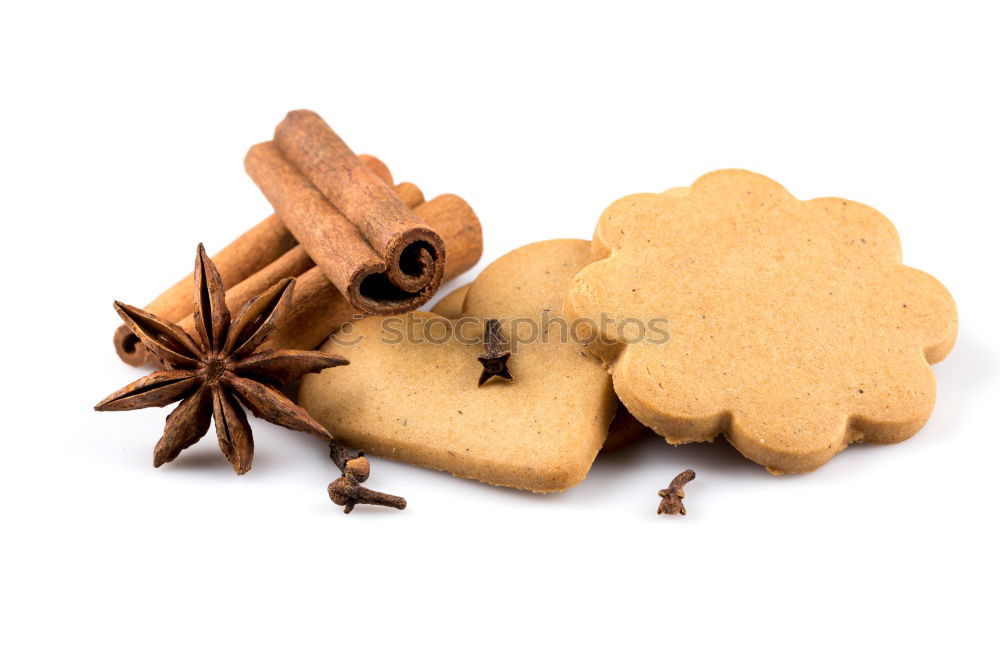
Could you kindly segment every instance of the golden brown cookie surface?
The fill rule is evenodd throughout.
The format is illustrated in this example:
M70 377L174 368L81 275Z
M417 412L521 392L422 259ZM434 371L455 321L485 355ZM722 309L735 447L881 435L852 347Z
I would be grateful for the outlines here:
M401 330L412 322L412 333L394 344L383 341L390 318L366 318L356 325L351 338L362 339L355 344L330 340L323 349L336 349L351 361L339 377L323 372L302 382L298 402L345 444L374 454L437 469L493 484L543 492L565 490L584 479L605 437L616 406L611 383L600 362L584 352L577 343L563 341L557 336L518 343L510 361L514 382L493 381L477 389L482 343L463 341L450 334L459 323L430 313L414 313L411 318L399 318ZM591 260L588 241L562 240L532 244L509 253L486 268L467 291L465 312L471 319L526 317L540 318L546 307L552 317L561 314L561 301L573 276ZM482 327L471 323L463 333L468 337L481 334ZM434 345L429 339L445 341Z
M577 274L567 298L567 314L599 322L603 312L613 321L595 324L603 339L591 349L607 362L618 396L634 416L673 443L708 440L722 433L746 456L776 472L805 472L820 466L853 441L896 442L912 436L929 418L935 398L935 380L928 364L942 360L954 344L957 328L956 306L945 288L930 275L902 264L899 239L890 221L869 206L833 197L800 202L774 181L747 171L731 170L708 173L693 184L688 193L638 194L615 201L601 216L593 241L596 262ZM617 324L628 317L644 321L665 317L669 340L658 345L647 340L625 343Z
M602 451L616 450L625 446L646 435L652 433L647 427L633 418L619 402L615 416L611 422L606 439L602 447ZM465 297L471 285L467 284L456 288L444 296L432 309L432 313L451 319L457 319L463 316ZM688 188L674 188L680 190L685 190Z

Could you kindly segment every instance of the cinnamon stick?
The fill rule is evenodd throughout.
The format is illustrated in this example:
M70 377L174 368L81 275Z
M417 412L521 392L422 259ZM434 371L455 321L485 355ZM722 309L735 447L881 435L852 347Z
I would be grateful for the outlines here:
M351 307L350 303L325 277L317 266L297 277L289 312L268 341L263 345L262 349L314 349L346 322L351 321L363 313ZM415 208L414 213L440 234L446 247L447 259L444 265L443 280L449 280L468 270L478 262L483 250L481 225L472 207L460 197L445 193Z
M237 312L242 305L252 298L275 284L282 279L301 275L315 266L314 262L306 252L303 246L297 245L255 273L226 290L226 303L232 313ZM423 192L413 183L403 182L393 188L401 200L414 207L418 206L424 202ZM195 335L196 331L193 314L182 319L179 323L188 333ZM304 288L298 283L295 290L301 292ZM285 322L294 320L294 316L286 316ZM445 211L445 215L452 214Z
M313 267L301 273L294 273L295 265L288 259L285 273L275 267L269 267L228 291L225 296L229 308L237 308L259 292L286 277L296 277L296 283L287 313L270 338L260 349L314 349L346 322L354 320L363 313L353 308L340 291L330 283L319 267ZM449 280L468 270L478 262L483 250L481 225L472 207L460 197L446 193L414 208L414 212L442 237L448 252L444 270L444 279ZM180 324L187 330L194 330L194 319L190 317ZM397 186L397 191L405 185L419 192L414 185L404 183ZM302 249L297 248L287 254L293 254Z
M286 277L296 277L296 283L287 313L270 338L260 349L314 349L346 322L355 320L364 313L353 308L349 302L327 278L319 267L313 267L301 273L294 273L295 266L292 260L285 260L287 271L283 272L275 266L268 267L225 293L227 304L233 311L261 291ZM414 208L414 212L442 237L448 252L444 270L444 279L449 280L468 270L477 263L482 254L482 229L477 216L469 204L456 195L444 194ZM194 331L193 317L189 317L180 324L187 330ZM397 186L397 190L406 185L419 192L414 185L404 183ZM302 249L297 248L287 254L293 254Z
M309 111L293 111L276 127L275 140L251 147L245 161L247 171L287 226L326 275L356 309L372 314L395 314L410 311L425 303L437 290L443 278L445 247L440 235L418 218L347 146L319 116Z
M351 321L359 314L308 257L301 246L296 246L254 274L227 290L226 303L234 312L250 298L286 277L297 277L296 284L287 314L262 349L314 349L345 322ZM452 194L441 195L424 204L420 189L410 183L401 183L394 188L401 199L414 206L414 212L443 237L448 253L444 268L444 280L450 280L474 266L480 258L483 250L481 225L472 207L460 197ZM142 365L152 360L141 343L136 343L130 356L133 365ZM193 318L189 315L179 322L188 331L194 331Z
M297 242L277 215L271 215L236 239L212 258L222 278L224 288L228 289L260 271L297 245ZM194 312L191 294L192 274L188 274L147 305L144 309L169 321L178 322ZM130 365L139 366L146 364L146 349L124 324L115 330L114 341L115 349L121 359ZM370 155L360 155L359 159L374 173L378 174L388 185L392 186L392 174L383 162ZM406 187L405 192L413 193Z

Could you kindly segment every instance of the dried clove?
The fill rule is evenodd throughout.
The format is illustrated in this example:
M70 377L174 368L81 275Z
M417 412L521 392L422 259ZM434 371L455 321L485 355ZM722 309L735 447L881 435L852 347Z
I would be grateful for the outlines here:
M478 381L478 386L482 386L494 376L508 381L514 381L507 364L511 355L509 351L503 352L503 340L499 320L493 319L487 319L484 335L484 353L477 358L484 367Z
M344 513L350 513L356 504L367 504L387 506L402 510L407 506L404 498L368 489L361 485L370 477L370 464L362 451L355 453L335 440L329 440L330 458L342 473L342 476L327 486L329 497L337 505L344 506Z
M360 451L353 453L346 447L341 444L335 439L331 439L329 443L330 453L330 458L343 474L349 474L353 476L357 482L362 483L367 480L370 473L370 465L365 457L364 452Z
M662 498L656 514L686 515L686 511L682 501L685 496L684 490L684 486L695 478L695 473L692 469L687 469L676 476L670 483L668 488L660 490L658 494Z
M356 504L368 504L386 506L402 510L407 506L404 498L368 489L358 483L352 475L346 473L328 486L329 497L337 505L344 506L344 513L350 513Z

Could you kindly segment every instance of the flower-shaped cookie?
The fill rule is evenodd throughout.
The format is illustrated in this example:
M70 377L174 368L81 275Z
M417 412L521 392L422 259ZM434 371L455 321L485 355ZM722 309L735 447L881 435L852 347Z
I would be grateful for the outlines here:
M957 309L948 291L932 276L902 264L899 237L889 220L870 207L835 197L799 202L776 182L748 171L726 170L705 174L686 190L628 196L613 203L600 217L592 248L598 260L577 274L567 298L567 315L591 320L601 339L591 349L606 362L618 396L631 413L673 443L710 440L721 433L742 453L775 473L815 470L852 442L894 443L914 435L930 416L935 398L935 380L929 364L942 360L953 346L957 330ZM621 326L630 319L646 323L664 317L669 336L637 335L636 325Z

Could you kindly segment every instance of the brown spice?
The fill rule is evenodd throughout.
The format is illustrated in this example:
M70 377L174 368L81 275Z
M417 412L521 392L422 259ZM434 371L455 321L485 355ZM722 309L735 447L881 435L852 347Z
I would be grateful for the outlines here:
M272 285L283 277L297 277L296 286L285 317L262 349L313 349L323 342L325 338L358 313L316 266L298 274L294 272L306 263L302 246L295 246L269 264L227 290L226 299L231 309L235 310L251 296ZM451 194L440 195L425 203L418 187L408 183L401 183L394 188L397 194L406 204L415 206L415 213L442 236L447 248L444 279L449 280L471 268L480 258L483 250L481 225L474 211L462 198ZM156 358L146 353L145 347L127 327L122 324L115 336L115 347L120 357L129 364L139 366L152 362ZM217 255L232 257L245 244L239 239ZM175 301L174 287L160 297L156 302ZM189 330L194 320L181 318L173 320ZM190 298L188 294L186 312L191 313ZM146 308L154 314L167 318L155 309ZM190 275L184 283L190 289ZM184 308L172 305L173 312ZM259 238L249 232L243 236ZM224 272L223 284L229 284Z
M293 111L276 127L275 140L251 147L244 162L247 171L287 226L322 271L355 308L369 314L387 315L408 312L425 303L438 290L444 274L445 246L440 235L416 216L376 174L370 170L317 114L310 111Z
M227 290L263 270L297 245L297 241L277 215L271 215L244 233L211 258L222 278L223 285ZM168 321L176 323L191 315L193 310L190 294L192 275L188 274L147 305L144 310ZM127 326L123 325L116 329L114 338L115 350L124 362L137 367L147 364L151 359L145 348ZM391 173L384 163L371 155L359 155L361 161L391 186L393 182ZM413 195L407 184L400 184L396 194L402 198ZM248 294L246 298L259 293L266 287L262 287ZM231 307L234 311L247 299ZM296 277L291 274L280 277Z
M514 381L507 364L511 355L509 351L503 351L503 340L500 323L497 319L488 319L485 326L484 339L484 352L478 359L482 365L483 369L478 381L478 386L482 386L493 377L501 378L507 381Z
M328 487L328 493L331 500L336 504L344 507L344 513L350 513L357 504L366 504L386 506L401 510L406 508L406 502L404 498L371 490L361 485L352 477L348 475L344 475L333 482Z
M298 276L295 294L289 314L264 347L271 348L315 348L346 322L353 321L360 314L326 278L317 266ZM470 269L480 258L483 250L481 225L472 207L460 197L445 193L417 207L415 212L442 235L448 248L444 279L449 280Z
M345 474L351 474L358 482L362 482L366 481L370 473L370 467L363 451L353 452L335 439L329 440L329 454L331 459L341 472Z
M684 486L695 478L695 473L692 469L687 469L676 476L670 483L668 488L660 490L658 494L662 498L656 514L687 515L682 500L685 496L684 490Z
M345 507L345 513L350 513L356 504L373 504L393 507L401 510L406 508L406 499L365 488L361 485L370 476L370 465L363 452L354 453L332 438L329 443L331 459L342 473L342 477L328 485L328 493L332 502Z
M194 271L194 318L197 340L175 324L137 308L115 301L115 307L127 326L148 351L160 359L166 368L146 376L105 398L94 407L98 411L120 411L167 405L179 401L180 405L168 416L163 435L154 450L154 467L170 461L205 435L214 417L219 445L238 475L250 470L253 456L253 436L241 404L258 417L284 427L330 438L326 429L276 389L304 375L347 363L342 357L321 352L285 350L255 351L271 336L291 300L295 279L283 279L251 300L232 318L226 304L222 276L199 244Z
M301 277L316 266L302 245L296 245L280 257L239 283L227 288L226 295L226 304L234 311L253 296L286 277ZM393 188L404 202L417 206L423 203L423 194L417 186L411 183L401 183ZM277 346L273 344L280 335L280 331L271 338L270 348L315 348L322 337L330 333L332 329L325 329L320 337L303 345L287 345ZM180 326L190 333L194 332L193 314L179 322ZM300 301L301 294L309 293L301 278L297 281L295 301ZM281 329L288 328L298 309L293 302L289 318L282 323ZM297 330L302 328L301 323L291 324Z
M312 111L299 110L290 112L274 131L274 142L286 158L300 170L309 180L360 232L370 246L387 264L386 276L391 283L409 293L426 288L433 294L441 283L445 248L440 236L411 211L383 181L365 165L321 117Z

